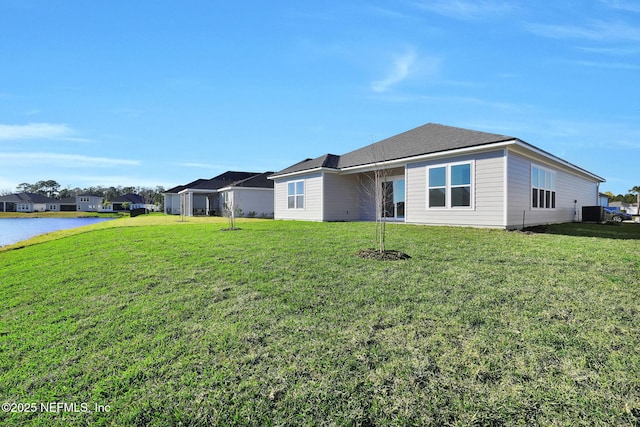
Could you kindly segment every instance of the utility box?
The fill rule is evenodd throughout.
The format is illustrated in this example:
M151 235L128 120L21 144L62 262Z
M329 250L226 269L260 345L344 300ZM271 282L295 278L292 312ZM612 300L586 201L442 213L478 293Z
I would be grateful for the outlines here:
M603 206L582 206L582 222L605 222L604 208Z

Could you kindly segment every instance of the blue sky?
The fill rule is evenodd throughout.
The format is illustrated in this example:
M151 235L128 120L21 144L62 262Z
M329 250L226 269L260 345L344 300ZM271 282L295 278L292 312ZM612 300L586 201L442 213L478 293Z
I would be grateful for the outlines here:
M171 0L0 0L0 189L13 191L19 183L55 179L64 187L127 185L170 187L200 178L209 178L228 170L277 171L306 158L328 153L341 154L429 122L512 135L606 178L601 190L624 194L640 180L640 0L520 1L494 0L247 1Z

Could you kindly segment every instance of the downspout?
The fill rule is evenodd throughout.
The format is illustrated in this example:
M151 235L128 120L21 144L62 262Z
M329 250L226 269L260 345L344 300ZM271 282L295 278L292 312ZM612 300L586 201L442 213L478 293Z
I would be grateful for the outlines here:
M508 229L509 224L508 223L508 212L509 198L508 183L509 179L508 166L508 151L507 147L503 147L503 156L504 160L503 165L504 170L503 175L504 179L503 190L504 199L503 200L503 225L505 229ZM524 227L524 219L523 221L523 229Z

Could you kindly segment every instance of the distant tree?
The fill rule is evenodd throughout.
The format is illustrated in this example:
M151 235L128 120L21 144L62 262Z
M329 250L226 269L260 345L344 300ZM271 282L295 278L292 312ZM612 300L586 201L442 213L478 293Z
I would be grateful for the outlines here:
M16 187L16 191L19 192L33 192L33 187L31 184L27 183L21 183Z
M0 196L3 196L8 195L14 193L9 189L0 189Z
M41 188L41 189L47 196L52 198L56 196L57 196L58 193L60 188L60 184L57 181L53 180L48 180L46 181L42 181Z
M65 189L61 189L58 193L58 197L59 199L63 199L75 196L75 194L73 194L71 189L67 188L63 188Z
M603 194L606 195L608 197L609 201L612 201L615 197L615 196L612 192L608 191Z

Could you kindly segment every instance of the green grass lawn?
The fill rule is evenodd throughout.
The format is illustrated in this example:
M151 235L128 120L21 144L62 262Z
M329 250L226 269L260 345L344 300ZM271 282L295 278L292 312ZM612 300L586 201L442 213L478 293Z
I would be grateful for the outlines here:
M406 252L412 259L388 262L358 258L356 251L373 246L373 223L313 223L251 220L238 221L242 231L219 231L228 225L225 220L155 216L118 219L80 230L55 233L22 248L0 252L0 402L37 405L34 412L0 412L0 424L41 426L296 425L617 425L638 426L640 416L640 226L628 223L618 227L595 225L589 234L580 223L556 228L542 234L461 228L389 225L387 248Z

